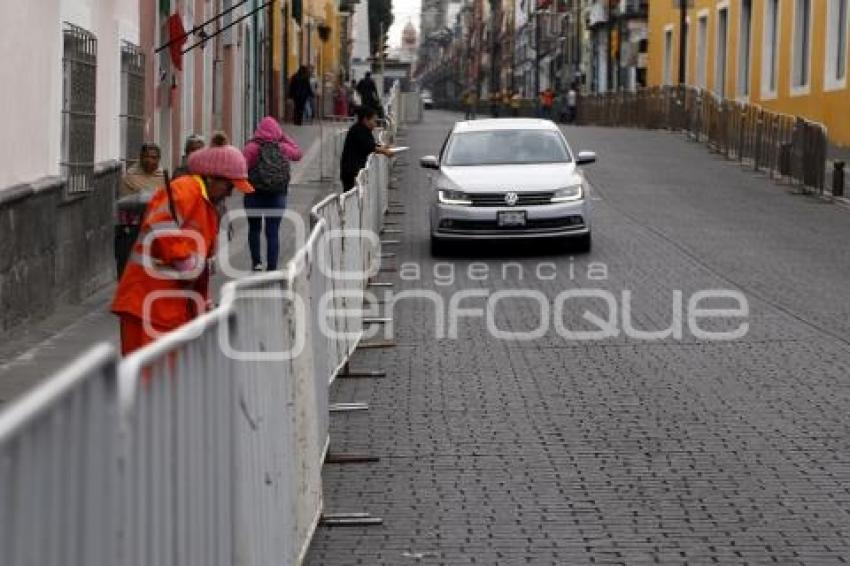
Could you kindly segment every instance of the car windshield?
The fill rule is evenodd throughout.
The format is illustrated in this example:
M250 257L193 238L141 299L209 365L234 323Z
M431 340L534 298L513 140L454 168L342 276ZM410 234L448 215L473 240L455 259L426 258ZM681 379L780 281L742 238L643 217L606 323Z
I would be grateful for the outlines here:
M558 132L547 130L493 130L454 134L451 138L444 165L452 166L553 163L571 162L571 158L563 139Z

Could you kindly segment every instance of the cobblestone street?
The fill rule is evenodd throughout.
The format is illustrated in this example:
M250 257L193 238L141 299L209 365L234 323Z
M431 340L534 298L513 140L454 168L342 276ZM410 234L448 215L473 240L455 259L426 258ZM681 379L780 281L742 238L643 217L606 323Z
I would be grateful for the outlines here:
M432 301L401 299L393 314L395 348L361 350L352 361L353 369L386 370L386 379L338 379L331 396L334 402L369 402L370 410L331 414L331 452L365 452L381 458L375 463L324 466L325 513L368 512L385 520L383 526L320 528L312 542L308 565L499 564L840 564L850 559L850 302L847 242L850 232L846 207L827 205L713 155L675 133L568 127L565 132L574 150L596 150L600 162L584 169L592 186L594 248L581 256L549 244L459 246L451 257L435 260L428 254L427 171L418 167L419 156L437 153L456 115L430 111L422 124L409 127L399 144L412 146L395 170L399 178L390 200L402 202L396 258L387 262L401 272L381 274L380 280L395 282L394 292L422 289L437 292L447 303L457 291L525 289L542 292L550 303L565 289L599 289L611 292L621 315L627 302L635 328L655 331L670 327L678 291L687 319L688 299L701 290L723 289L743 292L750 312L731 325L749 324L745 337L730 341L698 340L686 324L681 339L647 340L620 336L581 342L559 336L555 314L549 314L544 337L526 342L497 339L488 333L482 316L461 318L458 339L436 338L437 312ZM541 325L540 305L530 300L502 300L494 321L504 331L531 330ZM562 322L570 328L591 330L583 311L606 313L602 300L567 303ZM461 308L481 308L487 299L467 298Z

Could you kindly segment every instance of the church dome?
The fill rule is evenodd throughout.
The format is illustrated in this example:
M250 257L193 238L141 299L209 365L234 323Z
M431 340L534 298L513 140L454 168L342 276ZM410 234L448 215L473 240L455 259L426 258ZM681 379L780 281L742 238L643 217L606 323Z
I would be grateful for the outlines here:
M402 47L409 48L415 48L417 43L417 33L415 28L412 23L413 22L408 21L402 32Z

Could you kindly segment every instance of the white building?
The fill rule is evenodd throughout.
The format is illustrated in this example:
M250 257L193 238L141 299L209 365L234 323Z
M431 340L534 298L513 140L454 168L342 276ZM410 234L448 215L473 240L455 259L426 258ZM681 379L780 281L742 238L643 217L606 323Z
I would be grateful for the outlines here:
M139 0L32 0L25 2L0 2L0 51L5 55L0 62L0 76L4 77L4 85L0 92L0 105L5 111L2 130L3 150L0 154L0 189L21 183L29 183L43 177L67 174L70 166L59 167L73 158L76 164L81 157L85 163L72 167L76 172L92 169L95 164L121 158L122 132L122 49L139 45ZM85 191L90 180L90 172L69 190Z
M80 301L116 278L113 251L113 202L122 170L120 160L133 137L141 137L143 117L142 91L143 75L139 49L139 0L28 0L20 3L6 0L0 3L0 78L0 105L4 110L0 159L0 336L54 311L56 307Z

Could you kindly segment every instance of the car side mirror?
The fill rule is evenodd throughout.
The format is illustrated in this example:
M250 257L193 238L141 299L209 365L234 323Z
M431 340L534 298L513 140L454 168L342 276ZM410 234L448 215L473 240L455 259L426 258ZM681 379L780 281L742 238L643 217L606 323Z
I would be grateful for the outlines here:
M576 161L576 165L585 165L595 163L597 159L596 153L592 151L581 151L577 154Z
M437 157L432 155L428 155L430 156L425 156L420 159L420 166L424 168L431 169L439 169L439 163Z

